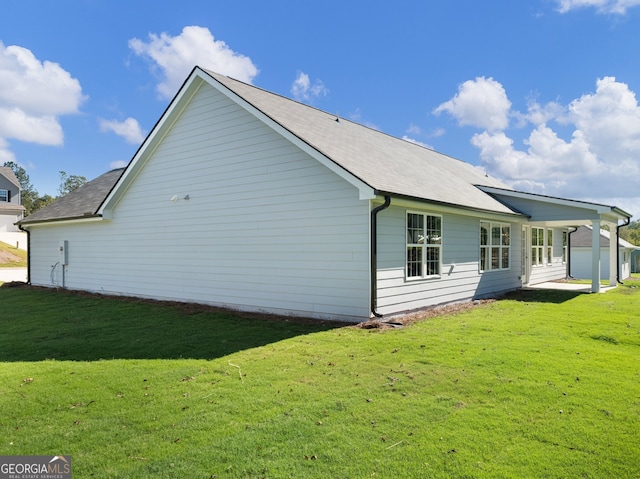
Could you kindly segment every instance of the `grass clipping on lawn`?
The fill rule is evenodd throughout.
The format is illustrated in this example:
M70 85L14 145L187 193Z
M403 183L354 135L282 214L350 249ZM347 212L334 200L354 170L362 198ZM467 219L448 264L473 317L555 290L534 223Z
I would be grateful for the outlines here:
M503 299L410 322L400 329L373 329L270 318L247 318L227 312L31 288L0 288L0 329L0 455L70 454L77 477L113 478L174 477L232 478L403 477L637 477L640 473L640 355L640 289L630 282L604 294L524 291Z

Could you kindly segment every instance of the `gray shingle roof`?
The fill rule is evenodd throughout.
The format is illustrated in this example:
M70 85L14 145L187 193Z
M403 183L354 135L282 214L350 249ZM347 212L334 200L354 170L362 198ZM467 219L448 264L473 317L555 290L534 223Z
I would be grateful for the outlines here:
M52 203L28 216L18 223L24 225L31 223L64 219L88 217L94 216L102 203L124 171L124 167L110 171L89 182L77 189L57 199Z
M195 72L203 72L208 81L217 88L231 92L231 98L238 96L354 177L368 185L379 194L388 194L478 210L508 214L520 214L481 190L476 185L510 189L505 184L484 174L482 170L467 163L410 142L392 136L284 97L216 73L196 68ZM124 171L120 169L108 172L24 219L21 224L94 216Z
M591 226L579 226L575 232L571 233L571 247L592 247L592 234L593 230ZM600 230L600 248L609 248L610 234L607 230ZM640 248L640 247L635 246L620 238L619 239L619 247L635 249Z
M362 181L381 193L387 193L471 208L513 214L512 210L489 195L474 186L481 185L510 189L504 183L486 176L482 170L467 163L418 145L386 134L342 118L317 109L216 73L204 70L214 79L247 101L259 110Z

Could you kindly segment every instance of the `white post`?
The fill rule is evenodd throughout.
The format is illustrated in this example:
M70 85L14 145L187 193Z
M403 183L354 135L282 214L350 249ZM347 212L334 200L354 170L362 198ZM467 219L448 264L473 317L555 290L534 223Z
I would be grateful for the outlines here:
M600 220L594 220L592 223L592 286L591 291L597 294L600 290Z
M610 228L609 255L609 285L613 287L617 286L618 266L618 259L617 255L618 247L617 225L611 225Z

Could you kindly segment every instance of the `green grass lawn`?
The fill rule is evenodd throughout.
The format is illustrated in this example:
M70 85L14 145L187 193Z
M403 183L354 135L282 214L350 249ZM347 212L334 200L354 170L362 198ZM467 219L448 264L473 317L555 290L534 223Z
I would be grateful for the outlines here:
M30 288L0 287L0 455L72 455L74 477L113 478L546 478L640 478L640 283L630 282L604 294L527 291L462 312L434 317L396 329L363 329L350 326L244 317L204 308L109 298Z

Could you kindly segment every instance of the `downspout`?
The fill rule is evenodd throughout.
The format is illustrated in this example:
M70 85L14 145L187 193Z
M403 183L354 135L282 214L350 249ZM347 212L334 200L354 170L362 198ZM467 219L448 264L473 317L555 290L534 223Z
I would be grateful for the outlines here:
M571 273L571 235L577 231L579 229L576 227L574 227L573 231L569 231L567 235L567 279L571 279L573 278L570 273Z
M377 312L377 214L381 211L389 207L391 202L391 196L385 195L384 203L378 206L371 211L371 243L370 247L371 255L370 261L371 275L371 290L370 294L371 300L371 311L374 317L381 318L383 315Z
M619 244L620 238L620 230L621 228L630 224L630 217L627 217L626 221L627 222L617 226L616 231L617 235L616 256L617 265L616 274L616 280L618 284L624 284L620 279L620 242Z
M22 225L17 225L20 230L26 233L27 237L27 284L31 284L31 243L30 232L29 230L22 227Z

